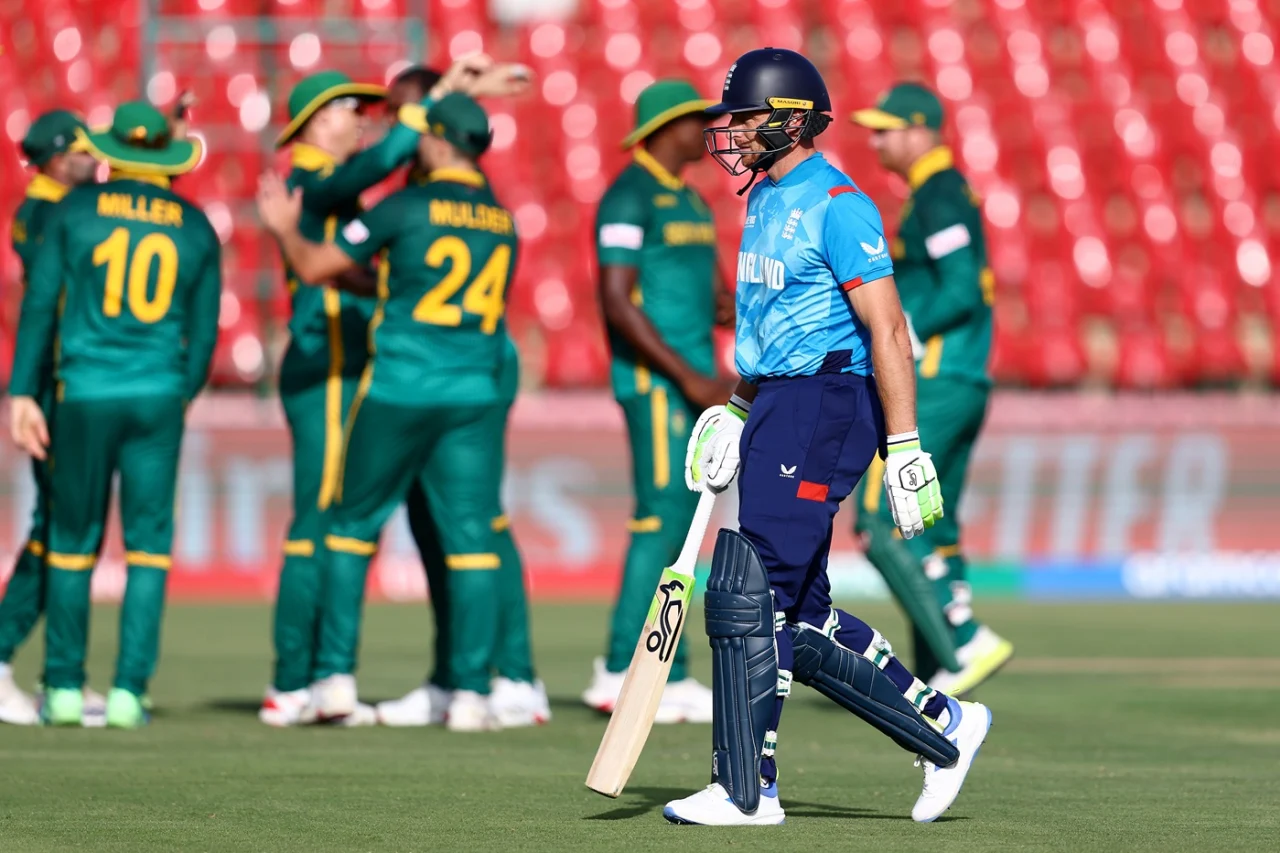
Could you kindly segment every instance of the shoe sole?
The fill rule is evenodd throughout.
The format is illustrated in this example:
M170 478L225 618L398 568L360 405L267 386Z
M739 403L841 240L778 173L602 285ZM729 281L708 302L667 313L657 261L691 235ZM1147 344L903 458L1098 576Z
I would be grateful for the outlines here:
M677 825L703 826L708 824L701 824L681 817L677 814L669 807L665 807L663 811L663 817L670 823ZM785 817L777 822L769 821L762 821L750 820L740 824L732 824L736 825L781 825L785 824ZM724 826L718 824L714 826Z
M993 716L990 708L986 708L987 718L987 725L982 739L969 761L969 767L965 772L965 777L950 804L936 815L926 820L916 820L917 823L932 823L944 815L953 806L959 795L965 781L967 781L967 775L980 752L981 748L985 743L985 738L988 736L993 725Z

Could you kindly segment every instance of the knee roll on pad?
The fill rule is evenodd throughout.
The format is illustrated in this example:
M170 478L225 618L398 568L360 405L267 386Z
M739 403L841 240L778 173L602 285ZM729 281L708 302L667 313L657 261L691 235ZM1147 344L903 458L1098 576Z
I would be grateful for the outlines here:
M795 680L811 687L884 733L905 749L943 767L953 764L958 759L958 751L899 691L893 682L870 660L841 646L817 631L788 625L793 637Z
M722 783L736 805L745 812L754 812L759 806L761 757L779 686L773 602L766 570L754 546L738 532L721 530L717 539L704 602L705 623L712 650L714 707L712 780Z

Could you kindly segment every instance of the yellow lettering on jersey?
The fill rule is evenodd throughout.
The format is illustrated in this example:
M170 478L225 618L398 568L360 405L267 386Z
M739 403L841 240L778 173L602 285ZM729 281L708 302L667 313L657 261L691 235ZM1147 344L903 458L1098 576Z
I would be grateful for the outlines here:
M431 225L487 231L501 235L509 235L513 233L513 222L510 213L504 209L484 204L437 199L430 202L429 213Z
M662 208L675 208L678 204L678 197L673 194L661 194L653 196L653 203L655 207Z
M697 222L674 222L663 225L663 236L664 244L670 246L693 245L714 245L716 241L716 232L713 223Z
M182 227L182 205L166 199L142 196L136 197L127 193L113 193L103 192L98 197L97 214L102 217L144 222L163 226Z

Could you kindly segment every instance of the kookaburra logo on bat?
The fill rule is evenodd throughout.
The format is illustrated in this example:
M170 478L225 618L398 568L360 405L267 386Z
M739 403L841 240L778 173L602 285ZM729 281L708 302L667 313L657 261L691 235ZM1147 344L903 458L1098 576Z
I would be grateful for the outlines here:
M683 598L686 588L683 582L675 579L660 585L658 591L663 597L656 622L656 628L647 635L646 648L649 652L657 654L660 661L666 662L673 653L683 617Z

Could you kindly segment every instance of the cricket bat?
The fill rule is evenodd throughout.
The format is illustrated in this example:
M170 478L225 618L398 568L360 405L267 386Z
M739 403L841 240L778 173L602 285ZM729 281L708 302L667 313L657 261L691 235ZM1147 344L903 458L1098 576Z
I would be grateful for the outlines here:
M610 798L617 798L624 788L649 736L668 676L692 596L695 566L715 501L715 495L706 491L700 497L691 527L676 562L664 570L616 704L586 781L587 787Z

